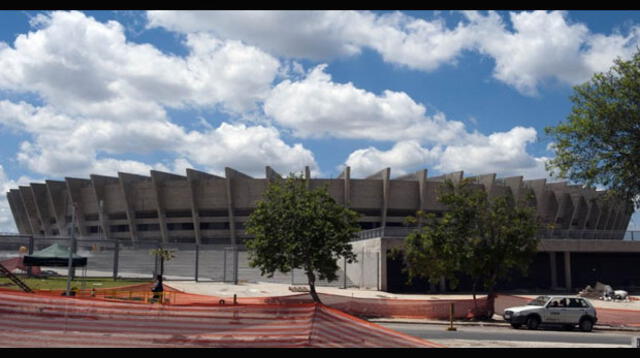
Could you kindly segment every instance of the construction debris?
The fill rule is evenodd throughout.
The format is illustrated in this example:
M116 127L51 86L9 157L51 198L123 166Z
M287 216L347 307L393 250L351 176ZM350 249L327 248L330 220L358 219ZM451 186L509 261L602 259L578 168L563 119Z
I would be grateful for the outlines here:
M615 290L609 285L604 284L598 281L593 288L589 285L583 290L578 293L578 296L593 299L597 299L609 301L624 300L628 300L628 292L623 290Z

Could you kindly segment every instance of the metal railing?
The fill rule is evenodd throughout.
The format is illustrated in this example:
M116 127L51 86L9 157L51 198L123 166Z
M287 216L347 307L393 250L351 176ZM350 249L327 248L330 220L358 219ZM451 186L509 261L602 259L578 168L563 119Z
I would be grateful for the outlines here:
M538 231L537 237L541 239L575 239L598 240L615 240L640 241L640 231L610 230L573 230L551 229L543 229ZM352 241L357 241L384 237L395 238L404 238L417 228L415 227L381 227L373 229L360 231Z

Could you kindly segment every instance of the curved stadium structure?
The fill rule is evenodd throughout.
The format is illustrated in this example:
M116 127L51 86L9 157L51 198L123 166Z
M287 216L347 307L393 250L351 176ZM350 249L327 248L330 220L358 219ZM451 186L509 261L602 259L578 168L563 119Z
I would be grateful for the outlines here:
M49 180L10 190L7 195L18 230L22 234L37 236L68 236L71 228L73 205L77 208L76 233L80 237L128 240L134 242L151 241L205 244L241 244L246 237L243 226L269 182L282 176L267 166L265 178L254 178L230 168L225 168L225 178L187 168L186 177L152 170L149 177L119 172L116 177L91 175L89 179L67 178L63 181ZM490 196L508 194L519 200L533 194L529 204L537 207L537 214L541 221L553 225L553 230L546 230L540 233L541 238L604 239L622 239L634 208L630 203L605 200L604 192L565 183L547 183L545 179L525 180L520 176L496 179L496 173L472 177L478 190L486 190ZM327 185L330 195L339 203L347 206L361 214L360 223L363 230L382 229L387 230L402 227L405 217L419 210L438 213L447 209L436 200L437 189L447 177L455 182L463 179L463 171L428 178L426 170L392 179L390 167L363 179L351 178L349 166L335 179L310 178L308 166L305 173L312 187Z

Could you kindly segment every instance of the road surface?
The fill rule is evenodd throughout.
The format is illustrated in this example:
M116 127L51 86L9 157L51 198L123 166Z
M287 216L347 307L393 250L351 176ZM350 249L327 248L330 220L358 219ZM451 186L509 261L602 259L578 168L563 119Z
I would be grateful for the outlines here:
M612 331L595 330L591 332L569 331L553 328L547 328L535 331L531 331L524 329L513 329L509 327L465 326L456 326L457 331L446 331L448 326L436 324L394 323L377 323L387 327L408 334L442 344L449 347L520 347L541 348L545 347L554 348L562 347L591 348L607 348L630 347L633 337L640 336L640 332Z

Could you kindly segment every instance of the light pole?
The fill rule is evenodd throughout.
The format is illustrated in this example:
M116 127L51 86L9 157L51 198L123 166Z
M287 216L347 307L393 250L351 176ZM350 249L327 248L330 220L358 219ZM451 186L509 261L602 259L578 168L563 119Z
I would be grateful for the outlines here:
M76 203L74 202L72 206L72 210L71 233L71 241L69 246L68 269L68 274L66 286L66 291L65 295L70 297L71 287L72 270L73 262L73 248L75 245L75 232L76 210Z

